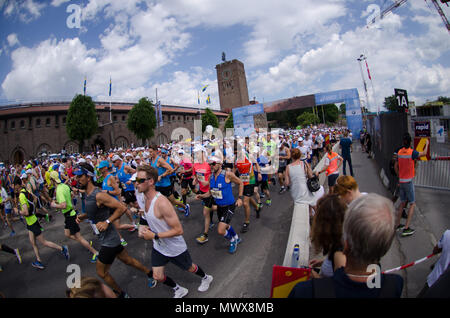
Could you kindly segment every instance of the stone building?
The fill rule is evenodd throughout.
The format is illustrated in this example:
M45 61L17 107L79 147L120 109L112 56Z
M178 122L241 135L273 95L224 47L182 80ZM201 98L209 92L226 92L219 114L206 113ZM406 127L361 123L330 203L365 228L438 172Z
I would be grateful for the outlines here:
M78 145L67 136L66 129L66 116L71 102L47 102L49 103L28 104L4 106L0 107L0 162L14 163L36 157L44 152L48 154L57 153L64 149L69 153L78 152ZM140 146L142 141L137 139L135 135L127 129L127 121L128 113L134 105L130 103L112 103L111 116L109 110L109 102L95 102L98 119L99 130L90 139L85 141L86 147L84 151L94 151L98 149L107 149L119 147L126 148L132 145ZM155 129L155 137L148 141L148 144L157 143L165 143L171 140L172 131L176 128L183 127L189 130L193 139L194 135L194 120L199 118L205 112L196 108L162 105L163 126ZM228 114L220 111L213 111L219 119L219 124L223 127Z

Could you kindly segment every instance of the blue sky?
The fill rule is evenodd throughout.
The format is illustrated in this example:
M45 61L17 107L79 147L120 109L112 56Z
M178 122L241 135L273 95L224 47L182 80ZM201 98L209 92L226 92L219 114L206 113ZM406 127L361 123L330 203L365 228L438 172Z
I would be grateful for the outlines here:
M162 104L197 106L197 91L205 85L210 84L201 99L204 108L207 94L211 94L212 108L219 109L219 103L215 65L221 63L221 52L226 52L227 60L238 59L245 65L250 99L267 102L292 97L340 89L357 88L364 105L366 97L357 58L362 53L366 55L372 77L370 82L364 63L363 70L368 89L368 104L371 111L397 88L407 88L409 99L419 105L440 95L450 96L450 35L430 0L410 0L370 27L366 27L368 16L391 5L394 0L239 0L218 1L204 0L132 0L124 1L102 0L0 0L0 104L18 101L69 100L77 93L82 93L84 77L87 76L87 93L97 100L109 101L108 86L110 76L113 83L113 101L136 101L145 95L154 100L156 88ZM67 21L72 12L67 12L69 5L75 5L81 12L80 28L69 28ZM450 9L441 3L442 10L450 17Z

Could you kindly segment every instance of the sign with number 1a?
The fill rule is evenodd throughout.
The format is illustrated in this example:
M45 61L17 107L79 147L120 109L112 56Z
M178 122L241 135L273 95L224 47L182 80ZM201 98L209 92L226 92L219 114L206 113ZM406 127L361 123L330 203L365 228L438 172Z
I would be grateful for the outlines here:
M401 110L407 111L408 109L408 100L407 91L403 89L394 89L395 96L397 103L398 108L403 109Z

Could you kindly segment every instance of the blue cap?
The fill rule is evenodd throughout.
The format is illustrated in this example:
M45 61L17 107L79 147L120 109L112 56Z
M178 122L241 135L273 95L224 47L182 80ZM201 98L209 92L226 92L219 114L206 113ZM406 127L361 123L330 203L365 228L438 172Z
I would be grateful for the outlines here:
M108 167L109 169L110 165L109 161L105 160L103 161L101 161L98 167L98 169L103 169L101 168Z

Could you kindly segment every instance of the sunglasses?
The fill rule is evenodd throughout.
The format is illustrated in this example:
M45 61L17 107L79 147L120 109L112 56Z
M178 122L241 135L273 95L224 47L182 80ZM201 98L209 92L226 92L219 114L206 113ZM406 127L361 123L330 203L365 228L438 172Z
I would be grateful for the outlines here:
M150 178L136 178L135 182L138 184L141 184L147 181L148 180L152 179Z

